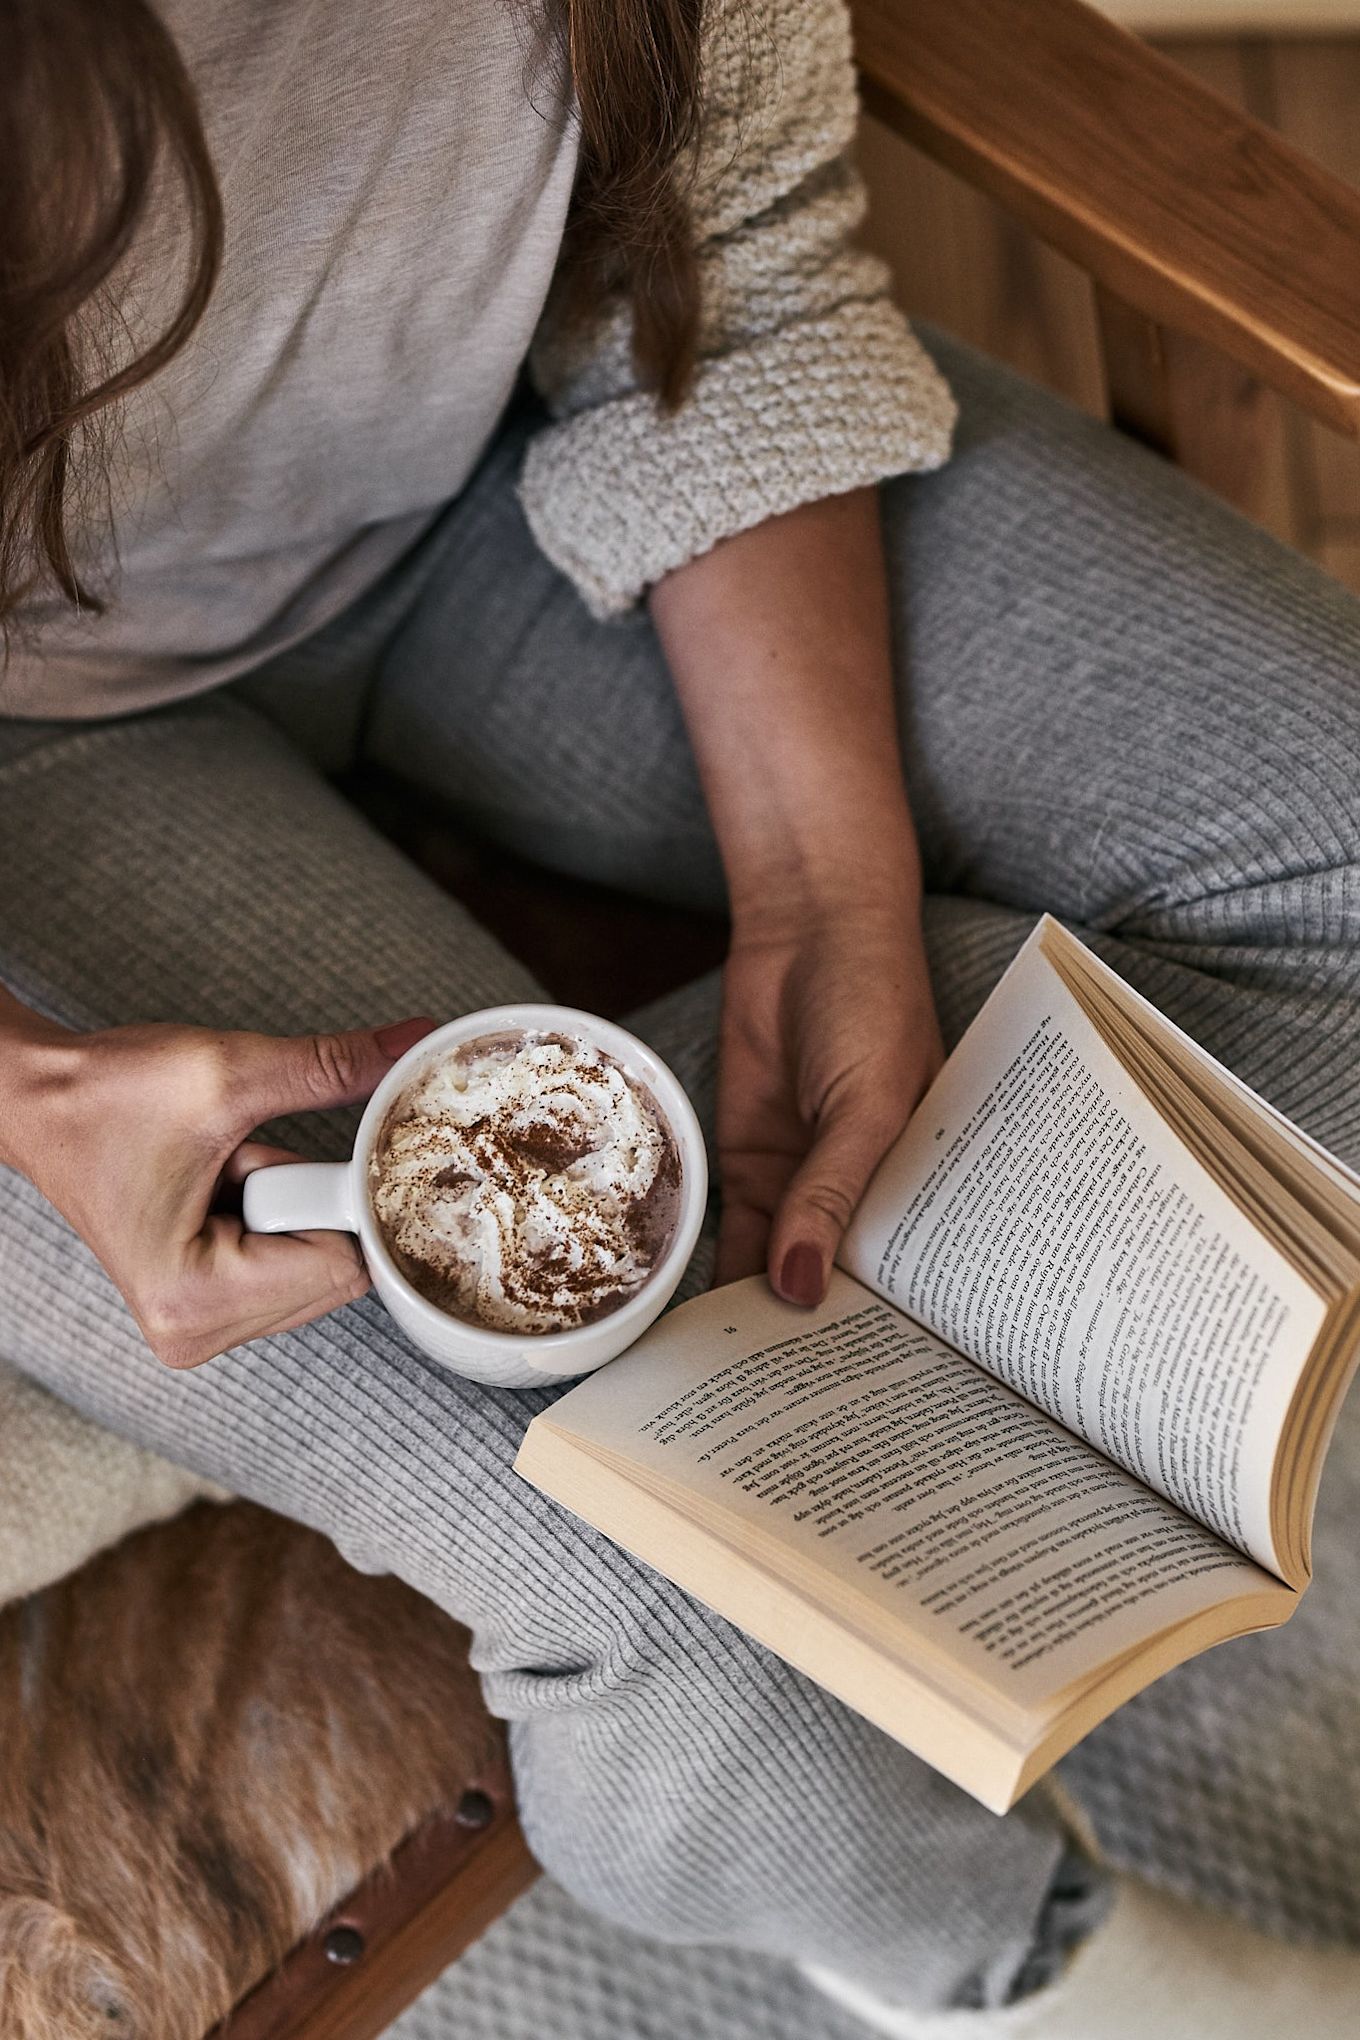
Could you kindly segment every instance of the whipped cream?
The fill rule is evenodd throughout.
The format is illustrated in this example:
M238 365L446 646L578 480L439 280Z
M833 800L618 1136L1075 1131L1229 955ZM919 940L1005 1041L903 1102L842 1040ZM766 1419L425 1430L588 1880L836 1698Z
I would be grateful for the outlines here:
M638 1290L656 1265L673 1225L679 1182L677 1146L650 1094L604 1052L573 1036L520 1034L475 1040L418 1075L387 1115L369 1170L374 1209L388 1247L405 1274L431 1301L494 1330L540 1334L575 1327L607 1313Z

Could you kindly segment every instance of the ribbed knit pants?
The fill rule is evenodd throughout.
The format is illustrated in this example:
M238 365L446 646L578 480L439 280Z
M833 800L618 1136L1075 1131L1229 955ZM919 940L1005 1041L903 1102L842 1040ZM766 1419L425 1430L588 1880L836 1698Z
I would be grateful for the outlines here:
M396 1572L469 1626L490 1707L509 1722L520 1804L530 1845L572 1892L605 1914L675 1940L730 1942L828 1964L918 2004L999 2003L1040 1972L1071 1908L1061 1827L1044 1788L999 1820L826 1694L519 1481L510 1466L527 1419L551 1397L469 1385L413 1352L373 1299L182 1375L156 1363L95 1260L22 1178L0 1174L0 1354L102 1421L326 1533L359 1565ZM954 1039L1043 908L1062 916L1191 1033L1352 1164L1360 1161L1360 603L1164 466L1051 398L934 336L963 408L957 452L948 469L885 488L905 767L924 844L932 966L946 1033ZM234 688L161 712L81 725L0 723L0 974L19 995L79 1027L153 1017L288 1032L458 1011L538 992L527 973L346 805L323 774L360 751L432 789L487 836L554 865L674 899L717 900L721 879L678 711L647 620L598 627L532 546L513 495L518 422L409 560L351 614ZM1344 1413L1323 1481L1315 1586L1286 1630L1218 1648L1127 1706L1066 1761L1062 1775L1116 1861L1288 1933L1360 1937L1360 1406ZM711 981L660 1003L636 1022L711 1110L717 994ZM287 1137L318 1155L345 1150L342 1115L292 1124Z

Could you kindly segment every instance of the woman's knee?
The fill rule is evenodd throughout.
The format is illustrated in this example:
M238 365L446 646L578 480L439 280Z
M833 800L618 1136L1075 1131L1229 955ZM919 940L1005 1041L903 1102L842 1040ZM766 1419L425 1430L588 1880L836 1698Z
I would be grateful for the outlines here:
M1319 569L1117 432L944 336L937 339L962 409L955 459L936 474L900 478L885 489L885 526L898 632L907 765L932 884L1022 905L1045 906L1096 927L1156 937L1148 917L1184 912L1176 937L1194 940L1203 902L1221 917L1225 899L1240 901L1247 921L1274 910L1267 889L1360 867L1360 601Z
M740 1854L756 1907L783 1873L756 1838L762 1823L775 1835L785 1828L795 1800L806 1804L809 1739L817 1740L809 1716L835 1705L816 1692L812 1709L796 1673L672 1588L640 1577L638 1603L625 1613L617 1604L612 1636L597 1635L592 1655L564 1671L528 1670L487 1685L494 1711L511 1714L511 1746L521 1815L530 1844L546 1867L584 1902L626 1926L673 1939L728 1938L734 1928L749 1929L732 1877L731 1852ZM834 1770L834 1736L822 1735L819 1766Z
M647 1586L610 1664L597 1659L556 1680L533 1673L514 1690L493 1689L493 1707L512 1714L511 1743L521 1814L530 1845L549 1871L591 1908L637 1931L677 1941L728 1941L787 1957L847 1961L892 1987L908 1986L926 2002L948 2003L969 1977L1025 1945L1064 1846L1057 1822L1041 1807L1002 1823L891 1739L777 1658L673 1589L655 1593ZM807 1872L809 1835L816 1835L817 1877Z

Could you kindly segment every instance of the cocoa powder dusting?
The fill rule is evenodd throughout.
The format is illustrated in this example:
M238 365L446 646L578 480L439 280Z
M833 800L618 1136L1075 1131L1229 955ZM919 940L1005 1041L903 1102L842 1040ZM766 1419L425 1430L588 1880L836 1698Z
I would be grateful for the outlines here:
M466 1193L473 1210L481 1185L508 1196L518 1212L543 1180L558 1177L596 1151L581 1127L546 1117L526 1118L522 1107L505 1106L461 1127L461 1136L476 1172L460 1162L408 1168L407 1185L420 1196ZM549 1319L560 1329L575 1329L609 1314L640 1286L635 1277L601 1293L602 1280L607 1283L612 1249L597 1243L598 1235L588 1223L577 1230L575 1245L581 1261L574 1267L571 1246L554 1239L536 1253L521 1242L515 1256L505 1255L498 1273L505 1298L527 1312ZM674 1225L681 1177L679 1156L665 1121L649 1094L629 1078L661 1140L661 1158L648 1190L633 1199L617 1220L636 1261L649 1271L662 1256ZM481 1321L467 1306L467 1268L453 1259L434 1263L403 1249L390 1236L387 1243L404 1275L427 1299L448 1312ZM420 1118L400 1101L389 1112L373 1154L373 1174L376 1181L395 1136ZM560 1046L572 1048L569 1038L560 1037Z
M497 1136L505 1152L550 1175L560 1173L592 1152L589 1143L546 1121L508 1127Z

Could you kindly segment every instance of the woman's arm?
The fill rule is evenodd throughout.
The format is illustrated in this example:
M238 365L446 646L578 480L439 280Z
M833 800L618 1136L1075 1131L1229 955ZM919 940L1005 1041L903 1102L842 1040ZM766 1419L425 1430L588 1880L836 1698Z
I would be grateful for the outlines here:
M656 584L650 606L681 696L729 881L734 927L725 985L718 1138L725 1209L718 1270L723 1280L767 1265L776 1288L798 1303L819 1301L839 1239L872 1171L940 1063L940 1047L921 935L919 862L901 771L893 691L887 592L875 491L861 490L801 507L724 541Z
M718 1267L725 1277L768 1264L776 1287L805 1301L820 1296L836 1243L873 1164L901 1125L939 1055L920 936L917 859L897 761L883 564L871 486L886 477L938 467L948 458L955 408L947 386L891 301L886 267L853 242L865 205L852 149L858 102L846 0L769 0L754 27L747 6L716 0L705 10L704 103L688 196L697 245L700 313L694 387L677 412L665 412L638 383L628 306L614 293L583 322L573 293L553 293L530 359L552 419L529 443L520 495L537 541L601 617L648 596L684 701L731 883L736 931L726 981L719 1134L727 1206Z

